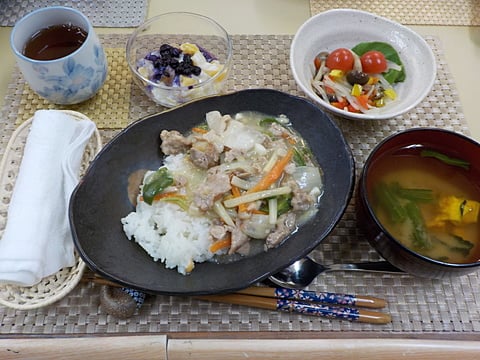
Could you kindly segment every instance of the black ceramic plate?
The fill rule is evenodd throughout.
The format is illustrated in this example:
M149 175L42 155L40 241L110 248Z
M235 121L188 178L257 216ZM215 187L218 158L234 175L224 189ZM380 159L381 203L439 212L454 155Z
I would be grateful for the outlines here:
M91 269L106 278L127 287L135 288L152 294L192 295L227 292L241 289L265 278L304 256L316 247L331 231L340 219L352 195L354 180L354 161L350 149L338 127L331 118L309 101L274 90L260 89L242 91L226 95L207 98L137 121L126 128L104 147L94 160L72 195L69 214L75 245L81 257ZM286 114L292 122L294 128L307 140L324 172L324 191L318 214L278 247L254 256L242 258L236 261L222 264L211 262L197 264L193 272L186 276L179 274L176 270L166 269L162 263L156 262L136 243L128 240L123 231L120 219L133 210L127 191L129 175L140 169L157 169L162 163L162 154L159 149L159 133L164 129L177 130L183 133L204 120L205 113L216 109L224 114L234 114L241 111L257 111L270 115Z

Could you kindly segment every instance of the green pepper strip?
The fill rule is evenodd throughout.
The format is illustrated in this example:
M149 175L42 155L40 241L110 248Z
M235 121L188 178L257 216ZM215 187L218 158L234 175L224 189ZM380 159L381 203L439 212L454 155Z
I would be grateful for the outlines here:
M148 176L142 190L142 195L144 200L147 204L151 205L155 196L163 191L167 187L172 185L174 181L167 168L163 167L154 173Z

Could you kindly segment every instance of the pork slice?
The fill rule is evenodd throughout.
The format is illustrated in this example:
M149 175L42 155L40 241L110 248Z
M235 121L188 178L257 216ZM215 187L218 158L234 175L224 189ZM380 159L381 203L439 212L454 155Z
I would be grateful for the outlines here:
M229 178L228 174L214 171L209 171L216 168L211 168L207 173L205 181L199 186L195 195L194 196L194 202L197 207L202 210L205 211L212 209L214 202L219 198L225 193L231 190L230 178Z
M200 168L204 169L208 169L214 166L218 165L220 157L220 153L214 145L208 142L204 141L199 141L194 143L190 150L190 157L193 164Z
M170 131L166 130L162 130L160 134L161 144L161 148L162 152L166 155L173 155L186 152L190 148L191 144L191 140L185 137L179 132L175 130Z
M237 223L235 227L232 231L231 236L231 245L228 254L234 254L248 243L250 239L240 228L240 227Z
M266 239L266 248L273 248L277 246L284 239L293 232L296 226L296 214L291 211L286 213L279 216L275 230L268 235Z

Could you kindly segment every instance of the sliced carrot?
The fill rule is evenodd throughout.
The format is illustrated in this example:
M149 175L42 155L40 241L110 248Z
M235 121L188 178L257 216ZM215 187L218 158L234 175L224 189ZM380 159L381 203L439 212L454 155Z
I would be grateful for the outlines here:
M359 103L363 108L368 109L368 105L369 99L368 95L364 95L366 94L362 95L356 96L356 98Z
M292 145L296 144L296 140L289 134L285 132L283 132L281 136Z
M333 102L331 102L331 105L338 108L343 110L344 109L348 106L348 102L344 99L343 98L339 101Z
M208 130L198 127L194 127L193 129L192 127L192 131L197 133L204 134L208 133Z
M257 184L248 190L247 189L247 193L253 193L264 190L268 189L272 184L280 178L285 168L293 157L293 148L290 148L285 156L277 161L274 165L271 170L262 177Z
M351 105L350 104L347 106L347 110L350 112L355 113L360 113L360 110L359 110L355 108Z
M235 185L231 185L231 189L233 197L236 198L240 196L241 196L241 194L240 189L236 186ZM247 208L247 204L243 203L238 206L238 211L241 212L247 212L248 210Z
M229 235L228 234L225 238L218 240L212 244L209 248L210 252L214 253L222 249L227 248L231 246L231 236Z

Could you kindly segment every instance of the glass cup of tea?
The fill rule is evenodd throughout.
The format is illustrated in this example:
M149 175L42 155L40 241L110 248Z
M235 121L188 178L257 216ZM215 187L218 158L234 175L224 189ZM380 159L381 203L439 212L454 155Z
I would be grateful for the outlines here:
M68 105L80 103L94 96L105 82L107 74L107 63L105 54L101 44L88 18L76 9L59 6L40 8L28 14L16 23L11 33L10 44L16 58L17 63L25 79L33 91L42 97L55 104Z

